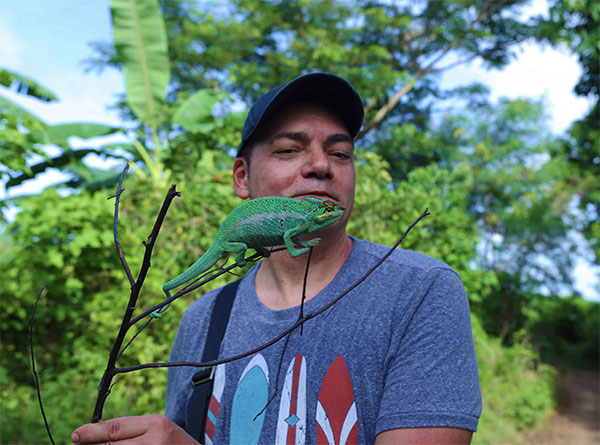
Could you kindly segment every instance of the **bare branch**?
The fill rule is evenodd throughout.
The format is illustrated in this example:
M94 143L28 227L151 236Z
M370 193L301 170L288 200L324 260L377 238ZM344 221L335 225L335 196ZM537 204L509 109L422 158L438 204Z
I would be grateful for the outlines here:
M479 56L479 54L473 54L473 55L456 61L445 66L437 68L434 72L441 72L446 71L460 65L468 63L474 60L475 58Z
M46 294L46 288L45 284L38 293L37 297L34 304L31 316L30 329L29 339L32 370L33 375L40 408L46 429L48 435L51 443L54 445L55 443L51 433L48 421L44 410L41 393L39 382L39 378L37 373L35 364L34 343L33 337L34 323L35 313L41 296Z
M278 394L279 380L285 354L292 333L290 332L287 336L284 345L280 358L280 360L276 376L276 379L274 388L274 392L265 405L259 413L254 416L254 421L265 411Z
M174 198L180 196L180 193L176 191L175 185L172 185L168 191L161 208L150 235L145 243L146 248L143 261L137 279L131 289L130 297L128 303L121 325L119 332L111 350L106 368L100 383L98 391L98 395L92 419L92 423L98 422L101 418L104 404L109 393L112 379L116 373L116 361L118 357L127 332L130 327L130 321L136 306L137 300L149 268L152 251L159 232L169 207Z

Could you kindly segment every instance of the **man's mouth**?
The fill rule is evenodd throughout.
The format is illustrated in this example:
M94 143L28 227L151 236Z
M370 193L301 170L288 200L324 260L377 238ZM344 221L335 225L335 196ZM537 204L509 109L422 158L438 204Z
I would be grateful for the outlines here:
M306 196L310 196L322 199L326 199L335 202L337 202L337 200L326 192L322 191L313 191L315 192L310 192L297 195L297 196L301 198Z

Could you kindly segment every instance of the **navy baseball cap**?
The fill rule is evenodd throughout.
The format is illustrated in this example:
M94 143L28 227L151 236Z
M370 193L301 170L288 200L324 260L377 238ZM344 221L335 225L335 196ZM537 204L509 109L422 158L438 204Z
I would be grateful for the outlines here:
M353 139L357 135L363 122L364 112L363 104L359 95L349 82L334 74L323 72L315 72L300 76L274 88L258 98L251 108L246 119L242 132L241 142L238 148L237 156L238 158L246 143L254 136L262 125L269 120L273 113L285 106L298 101L312 101L325 106L338 113Z

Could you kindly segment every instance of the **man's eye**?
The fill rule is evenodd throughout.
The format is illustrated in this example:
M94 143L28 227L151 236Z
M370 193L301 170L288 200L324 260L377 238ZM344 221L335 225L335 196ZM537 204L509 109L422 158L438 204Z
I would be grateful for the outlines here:
M297 151L292 147L287 147L285 148L278 149L277 148L276 153L283 154L294 153L292 152Z
M338 151L334 152L333 151L332 155L341 159L351 159L351 155L347 154L349 153Z

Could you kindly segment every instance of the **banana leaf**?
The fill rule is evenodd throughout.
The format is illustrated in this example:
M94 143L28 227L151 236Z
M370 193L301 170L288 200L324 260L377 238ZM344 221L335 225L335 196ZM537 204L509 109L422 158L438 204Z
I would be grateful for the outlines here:
M157 0L111 0L111 12L112 16L114 45L125 73L127 102L136 116L141 120L148 123L156 120L157 110L164 101L166 96L166 88L170 78L170 72L167 41L165 27L159 8Z
M15 90L17 93L29 96L34 97L44 102L53 102L58 100L56 95L35 81L18 73L4 69L0 69L0 84Z

